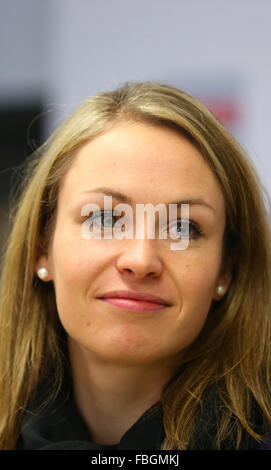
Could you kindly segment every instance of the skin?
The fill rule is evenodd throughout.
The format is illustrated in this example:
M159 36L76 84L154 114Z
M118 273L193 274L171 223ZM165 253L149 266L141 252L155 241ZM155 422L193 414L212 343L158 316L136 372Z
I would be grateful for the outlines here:
M198 151L189 141L172 130L138 123L122 123L83 146L78 152L71 167L61 182L58 203L56 227L48 253L39 257L36 268L47 267L49 274L45 282L54 282L59 317L68 336L70 359L73 373L75 397L80 411L88 426L93 440L102 444L116 444L130 426L153 404L160 399L163 388L177 369L183 349L194 341L205 323L212 301L221 299L216 293L217 284L229 288L231 276L221 264L223 234L225 226L225 205L221 189L214 175ZM203 233L200 237L192 231L188 249L177 251L170 250L170 241L161 239L103 239L84 239L81 234L81 227L84 219L81 215L81 208L88 203L96 203L103 210L104 193L82 193L101 185L123 193L133 199L132 208L135 215L135 203L166 203L196 198L205 201L211 208L201 204L190 205L190 219L200 226ZM117 289L131 289L146 292L166 298L172 305L161 310L144 313L131 312L101 301L97 297L108 291ZM121 201L113 200L113 207Z

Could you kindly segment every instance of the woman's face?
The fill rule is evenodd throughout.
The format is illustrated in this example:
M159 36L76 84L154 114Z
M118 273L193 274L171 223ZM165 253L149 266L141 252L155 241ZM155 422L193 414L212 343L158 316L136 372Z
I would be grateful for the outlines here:
M49 252L38 260L37 267L46 267L49 272L48 281L52 280L54 284L59 318L71 341L91 354L108 361L130 364L140 364L175 359L183 349L194 341L204 324L213 299L219 300L215 292L218 284L222 284L227 288L230 281L230 274L221 274L222 241L225 222L225 210L223 196L218 182L199 152L189 141L172 130L135 123L123 123L83 146L77 154L60 187L56 225ZM144 237L140 239L135 236L136 222L136 204L166 204L189 200L189 218L195 225L191 229L189 245L185 250L171 250L172 239L148 238L146 232ZM82 208L87 204L94 203L103 211L104 193L92 191L102 187L130 197L134 220L134 235L132 239L103 238L99 239L82 237L81 227L86 218L81 215ZM161 296L170 304L159 309L146 311L132 310L101 300L103 294L115 290L131 290ZM112 197L112 208L122 201ZM159 228L158 213L155 226ZM178 208L178 219L182 212Z

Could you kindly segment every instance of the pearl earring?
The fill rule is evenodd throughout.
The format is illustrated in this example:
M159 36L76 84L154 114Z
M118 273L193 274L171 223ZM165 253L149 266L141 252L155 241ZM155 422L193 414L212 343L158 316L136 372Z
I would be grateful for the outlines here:
M216 291L217 295L222 296L225 294L225 287L221 285L219 285L218 287L217 285Z
M39 268L37 272L37 273L39 277L39 278L43 280L47 278L48 274L49 274L47 269L43 267L41 268Z

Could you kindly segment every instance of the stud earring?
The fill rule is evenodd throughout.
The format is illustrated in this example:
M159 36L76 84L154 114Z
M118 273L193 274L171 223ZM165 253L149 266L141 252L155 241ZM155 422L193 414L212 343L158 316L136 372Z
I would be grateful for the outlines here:
M226 290L224 286L220 285L218 287L217 285L216 291L217 295L222 296L224 295Z
M37 273L39 277L39 278L43 280L47 278L48 274L49 274L47 269L43 267L41 268L39 268L37 272Z

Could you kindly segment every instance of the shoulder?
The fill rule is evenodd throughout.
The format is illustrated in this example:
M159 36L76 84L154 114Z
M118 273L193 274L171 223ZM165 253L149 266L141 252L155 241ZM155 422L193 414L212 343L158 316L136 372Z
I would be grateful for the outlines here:
M217 439L223 419L229 410L220 396L220 394L215 386L210 386L205 391L202 398L201 407L195 422L194 430L190 441L188 449L194 450L218 450ZM270 426L267 427L265 418L258 404L253 399L252 404L250 422L253 431L262 436L271 436L271 431ZM240 441L239 450L271 450L271 441L267 437L262 444L243 428ZM236 444L238 433L238 419L233 413L226 418L230 420L230 425L231 433L226 435L220 442L220 449L225 450L234 450Z
M271 433L270 435L267 440L266 440L261 444L257 450L271 450Z
M34 398L25 411L22 422L20 435L16 445L16 449L32 450L45 448L48 446L55 446L61 441L73 441L77 439L86 439L90 436L86 425L78 412L73 398L72 385L66 376L60 389L52 394L52 383L44 381L40 385Z

